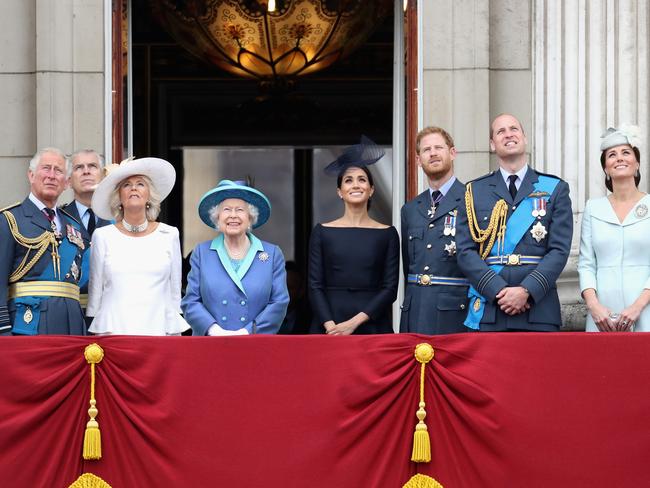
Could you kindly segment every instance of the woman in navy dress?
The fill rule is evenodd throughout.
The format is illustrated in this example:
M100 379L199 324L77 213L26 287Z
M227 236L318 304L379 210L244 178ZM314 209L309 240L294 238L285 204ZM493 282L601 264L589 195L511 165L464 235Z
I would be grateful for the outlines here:
M399 272L399 238L395 228L376 221L369 216L368 209L374 189L373 178L367 166L374 163L384 155L383 150L363 136L361 143L348 148L344 154L326 168L326 174L337 174L337 192L345 207L343 215L334 221L315 225L310 240L309 267L309 290L313 316L311 333L324 333L334 335L393 333L391 306L397 295Z

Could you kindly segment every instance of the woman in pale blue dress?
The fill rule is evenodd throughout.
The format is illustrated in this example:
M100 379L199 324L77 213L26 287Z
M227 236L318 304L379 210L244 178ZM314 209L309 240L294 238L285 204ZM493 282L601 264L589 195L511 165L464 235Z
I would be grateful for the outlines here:
M607 196L589 200L585 208L582 223L580 254L578 267L581 291L589 310L586 327L586 331L650 331L650 308L646 306L650 301L650 247L648 239L650 235L650 197L638 189L639 180L640 152L637 146L636 134L638 127L622 127L618 129L610 129L604 134L601 146L601 165L605 174L606 187L611 193Z

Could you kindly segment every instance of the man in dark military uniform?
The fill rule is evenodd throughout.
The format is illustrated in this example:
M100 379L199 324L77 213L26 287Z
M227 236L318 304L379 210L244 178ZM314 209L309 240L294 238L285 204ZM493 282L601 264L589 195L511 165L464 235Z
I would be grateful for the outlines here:
M437 127L427 127L418 134L416 140L417 162L427 177L429 188L401 208L402 249L403 265L406 281L406 286L399 331L429 334L440 334L464 332L468 330L463 323L467 313L467 293L468 283L457 264L455 235L458 212L464 201L465 186L455 178L453 164L456 154L453 139L445 130Z
M570 251L573 228L573 218L568 184L555 176L541 173L527 165L526 156L527 139L519 120L510 114L501 114L491 123L490 146L497 156L500 169L467 184L466 203L459 215L457 243L459 265L471 283L469 309L466 325L485 331L557 331L561 325L561 313L556 281L566 264Z
M47 148L38 152L30 162L28 174L31 190L30 195L22 202L3 210L0 216L0 334L28 335L43 334L85 334L86 329L80 304L78 282L80 278L82 258L88 242L83 239L79 223L64 211L56 208L57 200L66 187L67 160L62 152L55 148Z
M110 221L95 216L91 206L91 200L95 189L103 177L104 173L104 162L102 157L95 151L91 149L83 149L73 153L70 158L71 164L69 168L68 181L74 193L74 200L62 208L81 223L81 230L85 241L90 241L95 228L101 227L110 224ZM90 252L84 254L81 277L79 282L80 290L80 301L84 314L88 300L88 287ZM86 319L89 325L90 319Z

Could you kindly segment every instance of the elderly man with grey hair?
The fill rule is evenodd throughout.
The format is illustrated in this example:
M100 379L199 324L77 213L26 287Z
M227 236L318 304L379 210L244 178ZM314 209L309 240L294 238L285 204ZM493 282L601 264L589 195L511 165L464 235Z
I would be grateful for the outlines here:
M74 193L74 200L62 208L82 224L81 229L84 239L90 242L95 229L112 223L95 215L91 207L91 199L97 186L104 176L104 159L98 152L92 149L82 149L74 152L69 158L68 171L68 182ZM88 285L90 257L89 253L85 256L82 266L81 278L79 283L81 295L80 301L85 315L88 298ZM87 318L86 322L89 327L91 320Z
M27 174L30 185L30 194L24 201L2 209L0 219L0 335L66 334L85 335L86 329L79 300L80 296L79 283L83 255L88 247L88 241L84 240L80 223L66 211L56 207L58 198L67 186L68 160L61 150L49 146L37 152L30 162Z

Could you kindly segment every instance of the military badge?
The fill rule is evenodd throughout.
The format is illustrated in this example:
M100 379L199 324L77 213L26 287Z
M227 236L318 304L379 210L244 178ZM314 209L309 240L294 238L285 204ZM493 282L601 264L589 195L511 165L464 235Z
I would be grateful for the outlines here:
M81 232L73 227L73 226L69 224L66 226L67 236L68 240L74 244L82 250L86 248L84 244L83 239Z
M70 268L70 272L75 281L78 281L80 277L80 270L77 264L73 261L71 266Z
M544 226L541 222L537 222L532 228L530 232L532 236L538 243L542 241L546 236L548 232Z
M455 236L456 232L456 213L451 213L445 217L444 227L443 234L446 236Z
M549 196L549 193L544 191L537 191L529 194L528 197L533 198L538 198L542 197Z
M456 245L455 241L450 241L450 243L445 245L445 252L449 253L448 254L448 256L452 256L456 254Z
M269 258L269 254L266 252L261 252L260 254L259 252L258 259L262 262L266 262Z
M33 319L33 315L32 311L30 307L27 307L24 313L23 318L25 324L30 324Z
M648 207L644 204L639 204L635 209L635 214L637 218L644 218L648 213Z
M435 206L433 206L427 211L427 215L429 219L431 219L435 216L435 212L436 210Z
M481 302L480 298L476 298L474 302L473 307L474 311L477 312L479 311L481 306Z
M533 205L532 216L536 218L540 218L540 219L546 215L546 211L547 203L544 198L534 198L533 201Z

